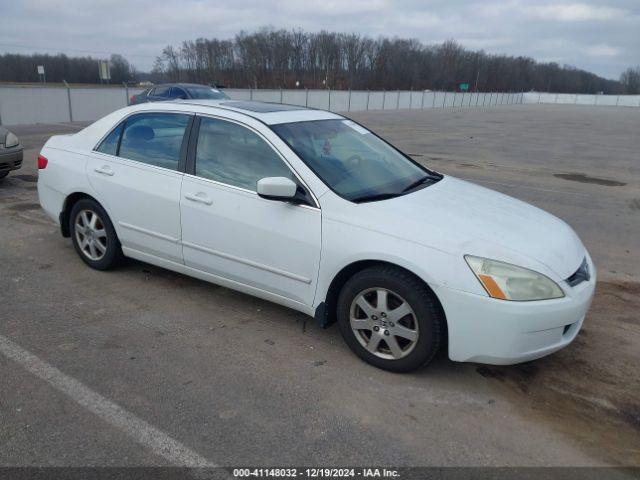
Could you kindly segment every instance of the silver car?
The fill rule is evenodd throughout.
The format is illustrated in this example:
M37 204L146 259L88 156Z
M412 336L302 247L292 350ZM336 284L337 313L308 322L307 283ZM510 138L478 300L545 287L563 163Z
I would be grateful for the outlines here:
M0 125L0 179L6 177L10 171L21 168L23 159L23 148L17 136L5 128Z

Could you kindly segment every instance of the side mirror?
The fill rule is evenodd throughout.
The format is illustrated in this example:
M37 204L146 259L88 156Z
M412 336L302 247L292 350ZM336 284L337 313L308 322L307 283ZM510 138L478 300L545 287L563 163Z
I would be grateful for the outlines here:
M274 200L287 201L293 200L296 196L297 184L290 179L285 177L266 177L257 181L257 191L258 195L266 199Z

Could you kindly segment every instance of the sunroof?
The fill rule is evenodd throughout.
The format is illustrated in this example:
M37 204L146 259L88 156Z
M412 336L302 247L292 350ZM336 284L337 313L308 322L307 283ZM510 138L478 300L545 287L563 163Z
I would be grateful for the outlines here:
M298 110L306 109L303 107L292 105L251 101L232 101L230 102L224 102L220 104L227 106L259 113L265 113Z

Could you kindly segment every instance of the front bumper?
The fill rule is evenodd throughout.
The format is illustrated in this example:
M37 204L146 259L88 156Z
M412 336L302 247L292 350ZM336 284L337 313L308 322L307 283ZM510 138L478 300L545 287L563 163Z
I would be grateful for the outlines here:
M0 148L0 173L19 169L22 165L23 159L23 150L21 146L7 149Z
M515 364L536 359L554 352L566 346L574 340L581 327L592 300L596 283L596 271L591 259L587 257L592 278L573 287L562 281L561 286L566 296L560 299L525 302L506 301L446 288L438 288L436 292L443 306L447 318L449 339L449 356L453 361L472 362L501 365Z

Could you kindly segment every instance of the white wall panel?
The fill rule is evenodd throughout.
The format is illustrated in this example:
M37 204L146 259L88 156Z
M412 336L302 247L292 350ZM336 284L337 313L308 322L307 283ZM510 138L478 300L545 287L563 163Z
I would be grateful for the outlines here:
M252 93L250 89L230 89L226 88L221 90L233 100L246 101L251 100Z
M397 104L397 108L404 109L408 109L410 108L411 96L411 92L409 91L400 91L396 93L398 94Z
M385 92L377 91L371 91L369 98L369 110L379 110L383 109L383 103L385 95Z
M73 121L93 121L121 108L127 107L128 102L127 93L124 88L102 88L98 89L92 88L74 88L69 90L70 93Z
M368 110L367 101L368 92L364 91L352 91L351 94L350 111L361 111Z
M0 87L0 120L3 125L30 124L41 123L64 122L70 122L67 92L66 88L46 87Z
M349 92L345 91L331 90L330 93L330 103L329 110L335 112L344 112L348 111L349 105Z
M309 108L316 108L325 110L329 110L329 96L327 90L309 90L308 95L308 104Z

